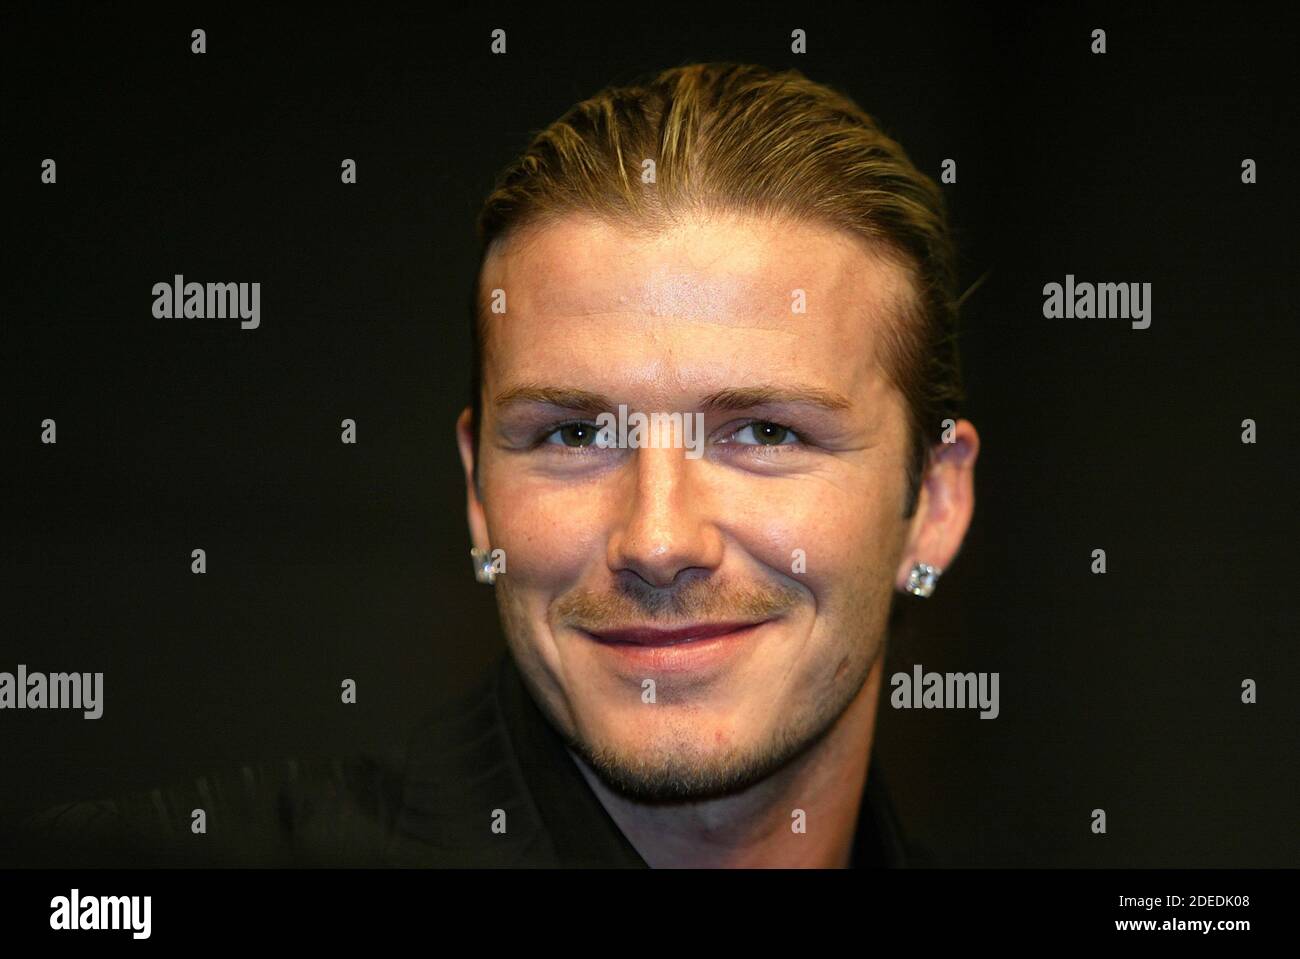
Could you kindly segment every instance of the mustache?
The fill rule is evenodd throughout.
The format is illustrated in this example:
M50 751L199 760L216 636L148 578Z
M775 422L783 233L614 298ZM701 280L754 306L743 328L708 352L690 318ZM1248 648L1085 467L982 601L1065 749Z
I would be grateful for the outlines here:
M555 615L565 624L594 632L638 625L670 627L677 624L705 621L723 622L766 620L792 610L802 598L802 591L790 586L765 583L740 583L729 579L706 578L689 580L678 587L666 588L654 587L638 579L620 580L613 591L578 589L564 596L555 606Z

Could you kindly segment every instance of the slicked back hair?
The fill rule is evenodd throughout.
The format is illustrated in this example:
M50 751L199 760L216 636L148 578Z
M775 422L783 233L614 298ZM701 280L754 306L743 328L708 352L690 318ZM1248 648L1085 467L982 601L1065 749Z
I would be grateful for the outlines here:
M737 63L702 63L669 68L643 83L610 87L579 103L534 136L525 151L502 172L481 210L476 224L482 246L471 299L474 350L471 387L474 424L475 482L477 486L485 332L480 280L485 260L511 235L572 213L593 215L636 231L657 231L692 213L720 211L806 220L847 230L906 271L912 293L886 325L881 347L884 371L906 400L910 440L905 517L913 516L928 458L945 418L957 419L963 396L958 349L955 256L943 195L936 183L916 168L898 143L884 134L874 119L843 94L799 73ZM644 160L654 160L655 183L642 182Z

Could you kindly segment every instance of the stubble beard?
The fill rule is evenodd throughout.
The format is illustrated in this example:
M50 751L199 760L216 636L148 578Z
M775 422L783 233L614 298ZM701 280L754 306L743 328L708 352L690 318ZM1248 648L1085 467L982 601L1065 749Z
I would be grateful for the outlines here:
M760 742L742 744L719 752L703 747L689 710L683 709L648 742L629 747L583 735L575 723L563 721L548 696L541 695L528 668L522 670L534 701L557 734L607 787L626 798L640 802L662 804L695 802L735 795L772 776L823 741L862 690L877 659L883 655L884 636L868 636L870 616L861 616L855 624L859 642L870 644L868 655L848 661L855 673L846 681L839 676L827 695L812 695L796 706L793 715ZM503 620L508 624L508 635L522 637L528 635L527 617L502 595ZM527 640L517 652L530 652ZM668 704L650 708L675 709Z

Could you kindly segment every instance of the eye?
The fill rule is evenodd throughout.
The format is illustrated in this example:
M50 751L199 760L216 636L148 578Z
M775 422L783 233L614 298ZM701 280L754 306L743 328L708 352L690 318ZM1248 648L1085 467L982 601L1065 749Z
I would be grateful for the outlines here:
M596 424L588 422L571 422L560 425L542 438L542 443L549 445L560 445L572 448L581 448L596 445L602 445L598 442L600 429Z
M738 445L772 446L793 445L800 442L800 437L790 428L780 424L768 421L754 421L744 426L731 435L735 437L752 436L753 440L737 440Z

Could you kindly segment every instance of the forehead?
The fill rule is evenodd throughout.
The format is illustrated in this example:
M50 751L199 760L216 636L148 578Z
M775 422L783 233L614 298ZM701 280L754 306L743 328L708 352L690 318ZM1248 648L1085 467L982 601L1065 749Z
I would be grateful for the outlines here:
M573 360L575 348L604 350L608 357L632 342L669 348L685 337L702 349L735 341L738 333L804 350L814 362L876 366L881 332L914 294L907 270L894 258L871 248L860 238L821 223L723 213L688 220L656 232L636 231L589 216L573 215L530 228L511 238L484 263L480 301L490 305L493 289L505 291L506 313L497 316L485 309L488 368L546 354L544 343L564 340L566 359Z

